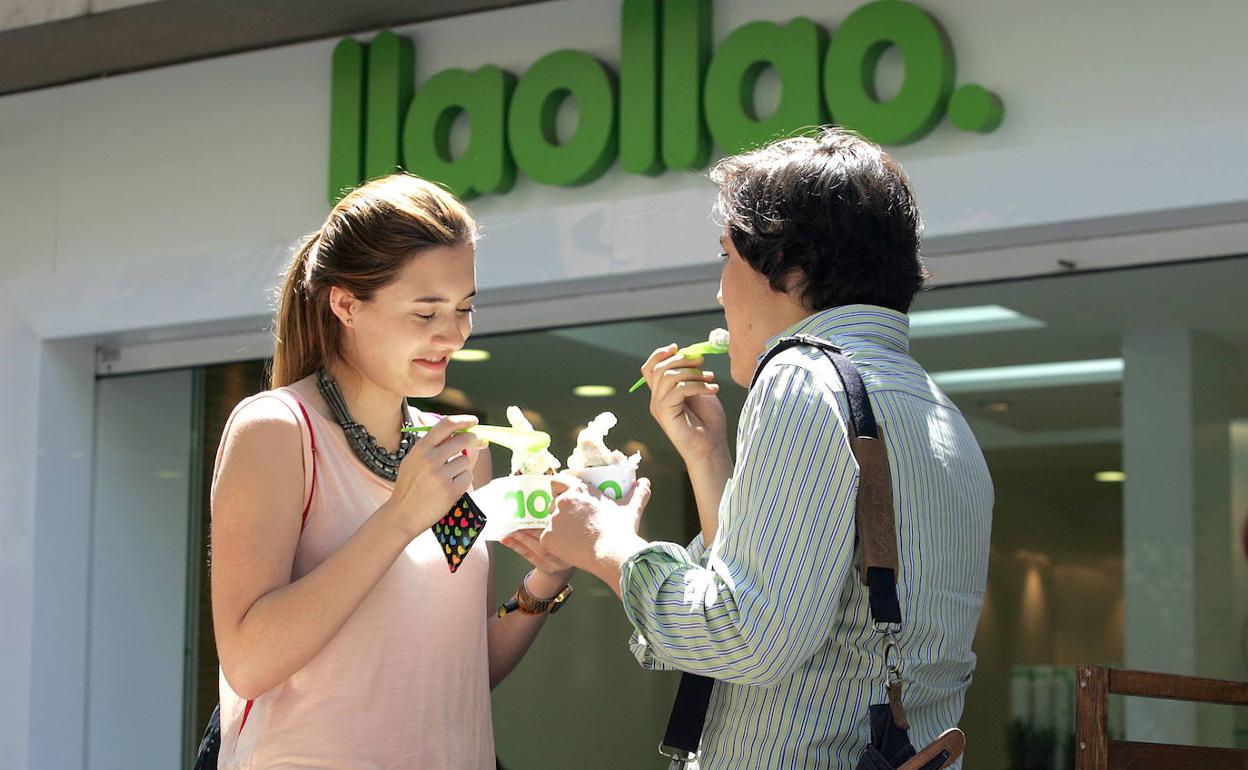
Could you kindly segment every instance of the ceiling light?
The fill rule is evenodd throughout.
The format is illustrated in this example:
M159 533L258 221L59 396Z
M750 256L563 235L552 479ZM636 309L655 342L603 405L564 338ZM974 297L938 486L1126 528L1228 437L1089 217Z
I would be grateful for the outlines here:
M598 398L614 396L617 392L614 387L606 385L582 385L573 388L573 394L577 396L589 398Z
M1042 328L1046 325L1041 321L1000 305L985 305L914 312L909 315L911 339Z
M1119 483L1124 482L1126 478L1126 474L1121 471L1101 471L1094 475L1095 480L1099 482L1112 483Z
M451 360L462 362L481 362L489 360L491 356L490 351L475 349L462 349L451 353Z
M1059 386L1111 383L1122 380L1123 360L1119 359L1100 359L960 370L932 373L932 378L946 393L963 393L988 392L1006 389L1042 388Z

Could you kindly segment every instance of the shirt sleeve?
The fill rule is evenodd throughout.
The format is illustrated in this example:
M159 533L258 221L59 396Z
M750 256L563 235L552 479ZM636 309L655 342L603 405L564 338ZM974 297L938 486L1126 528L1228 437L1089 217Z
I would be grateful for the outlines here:
M629 645L632 653L644 669L655 671L675 671L674 667L655 657L651 652L647 642L635 629L630 638ZM705 566L708 549L700 531L685 549L685 554L690 562L699 566Z
M702 533L700 531L694 538L686 549L691 559L697 564L704 565L708 549L704 541Z
M768 685L781 681L810 657L827 639L836 605L852 568L857 467L848 444L836 395L803 366L774 362L755 385L743 410L736 468L720 504L718 533L710 550L699 560L692 551L670 543L654 542L622 564L621 593L626 614L635 630L633 653L648 668L671 668L743 684Z

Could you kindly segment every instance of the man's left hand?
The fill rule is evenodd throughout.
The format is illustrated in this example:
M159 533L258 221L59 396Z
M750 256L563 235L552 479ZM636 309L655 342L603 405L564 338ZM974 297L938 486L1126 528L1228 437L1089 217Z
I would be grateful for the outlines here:
M594 574L618 591L620 564L647 544L637 533L641 515L650 498L650 484L648 479L638 479L630 494L618 503L591 489L580 480L567 474L561 474L551 481L556 495L552 505L553 513L546 528L540 536L540 543L549 552L568 564Z
M500 543L514 551L530 562L536 570L536 577L544 579L544 583L554 586L555 594L570 579L574 570L570 565L557 557L541 544L538 531L527 529L520 529L502 538ZM545 596L535 592L538 598L549 598Z

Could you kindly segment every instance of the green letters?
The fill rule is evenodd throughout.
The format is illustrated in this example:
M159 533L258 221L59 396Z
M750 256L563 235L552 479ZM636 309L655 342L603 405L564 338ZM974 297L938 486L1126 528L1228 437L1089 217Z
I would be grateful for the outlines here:
M525 503L525 494L523 490L513 490L504 493L504 499L513 500L516 506L515 512L512 518L523 519L526 512Z
M754 22L732 32L716 52L706 76L704 100L707 125L716 144L727 153L733 154L803 128L818 126L825 122L823 103L819 80L819 69L826 36L810 19L798 18L783 27L769 22ZM775 67L781 79L781 100L774 114L763 121L758 118L754 105L754 92L759 75L769 66Z
M712 56L711 0L622 0L618 101L614 70L583 51L563 50L539 58L520 79L491 64L473 72L457 69L436 73L413 95L415 56L412 42L387 30L366 45L347 37L333 49L328 188L331 204L355 184L404 168L446 185L464 199L511 190L518 170L539 184L577 186L598 179L618 157L626 173L656 175L667 169L702 169L710 162L713 142L723 153L734 153L832 121L885 146L915 142L930 133L946 115L957 129L985 134L999 127L1005 112L999 96L973 82L955 87L955 53L941 26L928 12L905 0L874 0L853 11L830 36L811 19L797 18L784 25L757 21L731 31ZM882 55L894 46L904 59L905 77L897 96L883 101L876 95L876 69ZM753 100L759 78L770 66L779 75L780 97L774 114L760 117ZM556 125L560 107L571 98L577 106L577 126L571 137L561 142ZM451 130L460 113L467 117L469 140L459 158L451 155Z
M401 122L412 94L414 71L414 55L412 41L399 37L388 30L379 34L370 46L368 56L367 95L365 132L366 136L364 170L366 178L372 179L387 175L401 167L400 148Z
M576 51L559 51L543 57L533 64L515 87L508 118L509 142L516 164L529 177L544 184L570 186L585 184L599 177L616 158L617 144L614 85L607 69L590 55ZM560 105L567 96L575 97L578 110L578 124L574 136L560 145L556 133L556 119Z
M358 184L363 177L363 155L364 139L363 132L364 100L365 47L351 38L345 38L335 46L332 63L332 75L328 193L330 205L334 204L350 189Z
M598 489L606 496L614 500L619 500L623 498L623 492L619 483L612 480L607 480L598 485Z
M428 179L443 183L465 200L487 193L504 193L510 189L515 180L515 169L508 145L505 128L507 107L515 78L492 64L473 73L457 69L440 72L424 84L411 102L403 129L403 152L406 165ZM455 118L461 112L467 115L470 131L469 145L460 158L451 158L450 135Z
M916 6L900 0L879 0L860 7L849 16L835 33L825 61L824 88L828 107L835 123L856 130L880 144L905 144L922 138L940 121L953 87L955 66L952 50L943 31L931 16ZM882 54L893 44L899 48L905 60L905 82L897 96L886 102L877 101L874 91L876 66Z
M701 112L703 79L711 53L711 0L666 0L663 4L662 41L661 145L663 162L670 169L702 169L709 163L711 151L709 136Z
M518 519L530 518L540 520L545 519L550 512L552 503L552 498L550 492L543 490L532 490L526 494L525 490L520 489L506 492L503 499L514 501L516 507L513 518Z
M630 116L621 122L619 133L621 164L628 173L654 175L663 171L659 140L659 15L658 0L624 0L621 15L620 84L620 114Z

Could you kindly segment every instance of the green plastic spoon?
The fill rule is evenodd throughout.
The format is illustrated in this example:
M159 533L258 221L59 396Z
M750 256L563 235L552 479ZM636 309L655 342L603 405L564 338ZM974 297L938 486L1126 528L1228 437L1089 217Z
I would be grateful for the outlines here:
M715 329L710 332L706 341L692 344L678 350L677 355L686 358L694 358L712 354L722 354L728 352L729 336L727 331L723 329ZM629 389L629 393L636 392L646 381L644 375Z
M514 451L532 453L541 452L551 445L551 437L547 432L524 430L505 426L478 425L455 432L469 432L492 443L498 444ZM403 432L416 433L424 433L430 430L432 426L403 427Z

